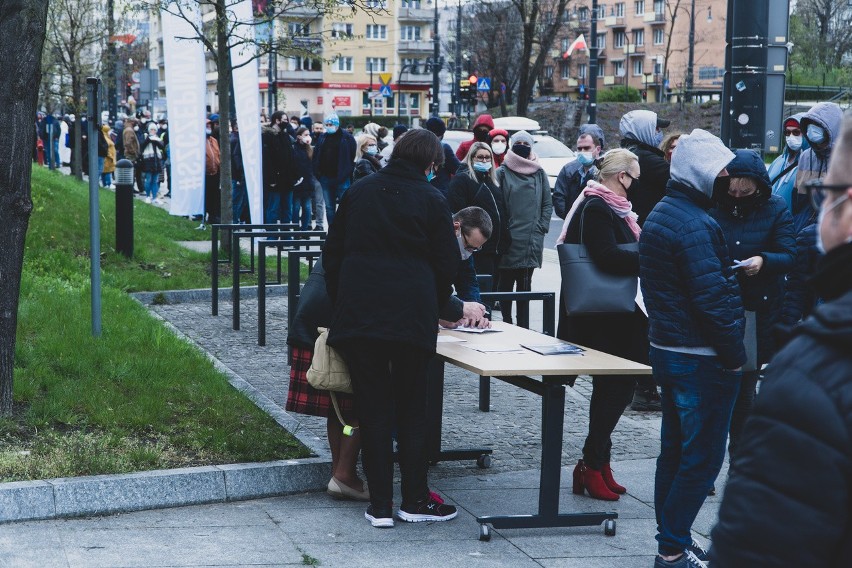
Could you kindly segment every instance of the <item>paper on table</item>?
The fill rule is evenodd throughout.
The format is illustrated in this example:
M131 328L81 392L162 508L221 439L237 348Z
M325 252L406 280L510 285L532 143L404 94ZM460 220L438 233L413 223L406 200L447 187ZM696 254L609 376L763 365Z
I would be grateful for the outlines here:
M439 335L437 338L437 343L450 343L465 342L468 340L447 335Z
M475 343L463 346L483 353L508 353L525 352L518 344L477 344Z
M492 328L482 328L468 327L446 328L440 328L443 329L448 329L452 331L456 331L470 333L481 333L498 332L502 332L503 330Z

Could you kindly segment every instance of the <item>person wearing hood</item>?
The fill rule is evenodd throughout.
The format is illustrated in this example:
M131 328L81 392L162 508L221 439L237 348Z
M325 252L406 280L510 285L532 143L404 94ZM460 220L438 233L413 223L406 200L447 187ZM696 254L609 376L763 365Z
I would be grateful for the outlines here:
M376 138L370 134L362 133L357 140L357 146L355 158L355 166L352 176L353 182L374 173L381 169L381 164L378 158L379 151Z
M509 151L502 166L497 170L497 184L503 190L509 222L509 236L510 244L500 260L498 276L498 292L531 291L531 280L534 269L542 267L543 245L544 237L548 231L553 208L548 177L533 150L534 139L526 131L519 131L511 137ZM503 321L513 323L512 301L500 301ZM529 302L519 302L518 307L518 321L529 321Z
M451 180L457 173L462 164L456 157L451 147L447 144L443 142L443 137L446 131L446 125L443 120L437 117L430 117L425 123L425 128L437 136L441 143L445 157L444 162L441 167L436 170L435 177L429 182L446 196Z
M633 209L638 214L638 221L641 227L655 205L662 199L666 192L666 185L670 178L670 165L665 159L665 155L659 147L663 139L662 129L669 126L670 121L659 117L654 112L646 110L635 110L627 113L621 118L619 127L622 138L620 145L634 152L639 158L642 177L638 190L631 198Z
M661 450L656 467L654 500L657 525L658 554L654 568L680 567L695 568L702 567L707 553L692 539L691 528L723 464L731 414L741 379L741 369L747 358L744 345L744 314L739 286L730 268L733 263L719 225L707 212L714 206L714 195L726 194L730 180L726 166L736 157L716 136L697 128L682 138L672 158L671 177L664 196L647 218L639 242L640 284L649 320L650 360L656 383L661 387L662 405Z
M326 208L325 212L329 226L333 221L338 201L345 193L349 186L353 170L356 151L356 143L354 137L340 127L340 121L337 114L330 114L325 119L325 133L321 135L317 141L313 157L314 171L322 188L324 200Z
M162 141L157 134L157 127L156 123L151 122L148 126L147 134L140 148L141 168L144 178L144 184L147 203L160 202L158 198L160 183L160 177L162 174L165 161L165 149Z
M587 124L580 127L576 148L577 150L576 159L567 163L558 174L552 197L555 214L563 219L585 186L587 181L595 179L598 173L595 162L599 157L604 146L604 135L602 130L597 124Z
M558 243L585 244L590 258L598 271L617 277L639 277L639 253L635 250L623 250L619 245L636 243L641 232L629 200L641 177L637 155L621 148L608 151L600 161L600 172L582 188L568 211ZM636 375L593 377L593 389L590 403L588 434L583 447L583 459L579 460L573 472L573 493L582 494L586 491L595 499L614 501L628 490L615 481L610 464L612 444L611 436L628 404L632 402ZM559 302L559 326L557 336L562 339L644 364L648 364L648 320L637 305L632 313L581 315L566 313L563 302Z
M457 149L455 154L459 161L463 161L473 143L477 141L488 143L489 132L495 128L493 117L489 114L482 114L476 119L472 128L473 135L473 139L462 142Z
M793 267L796 251L792 218L782 197L772 194L770 180L763 161L758 153L752 150L737 150L735 159L727 166L730 177L730 187L726 195L720 195L721 203L709 213L720 226L728 244L728 250L733 259L744 263L736 272L744 309L756 313L756 340L757 350L756 369L744 371L739 392L731 418L729 451L732 457L736 455L740 442L743 427L752 407L761 366L769 361L776 351L772 330L779 323L784 295L785 276Z
M489 143L493 154L495 164L495 168L499 168L502 164L508 150L509 133L505 130L496 128L489 131L488 136Z
M768 174L772 188L772 195L779 195L785 202L792 214L793 202L793 195L795 191L795 182L798 171L798 164L801 153L809 147L802 134L801 123L804 113L799 113L786 119L783 124L783 128L785 135L785 143L783 152L772 162L768 169Z
M790 567L848 565L852 546L852 387L852 207L852 118L845 118L839 131L834 155L824 181L808 188L819 203L818 237L824 253L813 280L817 292L826 300L805 322L795 328L788 344L774 357L766 372L754 411L745 428L742 445L731 465L730 475L712 535L711 566Z
M102 136L107 147L107 153L103 160L101 167L101 183L103 187L108 188L112 186L112 176L115 171L116 161L116 147L110 135L110 126L105 124L101 126Z

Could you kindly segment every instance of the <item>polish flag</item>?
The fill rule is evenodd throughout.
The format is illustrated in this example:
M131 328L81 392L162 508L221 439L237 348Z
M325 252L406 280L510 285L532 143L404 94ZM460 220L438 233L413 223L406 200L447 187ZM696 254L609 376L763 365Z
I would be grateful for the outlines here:
M567 50L563 55L563 60L571 56L574 50L586 50L588 49L586 41L583 34L581 34L570 44Z

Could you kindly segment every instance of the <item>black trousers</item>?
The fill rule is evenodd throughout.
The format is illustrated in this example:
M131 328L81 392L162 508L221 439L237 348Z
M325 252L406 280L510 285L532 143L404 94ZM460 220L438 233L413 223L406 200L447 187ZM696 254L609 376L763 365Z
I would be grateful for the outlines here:
M426 367L433 353L404 344L374 340L349 340L335 347L347 363L353 386L356 410L359 419L362 450L362 461L369 486L372 506L383 509L391 507L393 496L393 450L392 433L396 427L401 479L402 502L406 505L416 503L428 497L426 448L427 408Z
M205 175L205 211L208 223L219 223L221 219L221 215L220 180L220 174L212 175Z
M583 457L587 466L593 469L598 470L605 464L610 462L612 444L611 435L628 404L632 401L635 381L635 377L626 377L610 376L610 377L593 377L593 390L590 403L589 418L589 431L583 449Z
M498 291L502 292L521 291L531 291L531 279L534 268L519 268L515 269L499 269ZM518 321L529 322L529 301L518 302L517 311ZM512 312L512 301L500 302L503 321L509 323L513 323Z
M747 371L742 374L740 389L733 410L730 428L729 453L732 459L736 453L746 421L751 413L754 403L756 387L759 377L760 371L756 370L754 371Z

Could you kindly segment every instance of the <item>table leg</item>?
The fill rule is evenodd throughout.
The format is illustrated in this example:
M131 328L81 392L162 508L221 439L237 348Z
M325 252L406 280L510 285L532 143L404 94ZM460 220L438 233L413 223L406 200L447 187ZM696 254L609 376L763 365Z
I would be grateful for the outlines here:
M491 378L488 376L479 376L479 410L483 412L490 412L490 382Z

